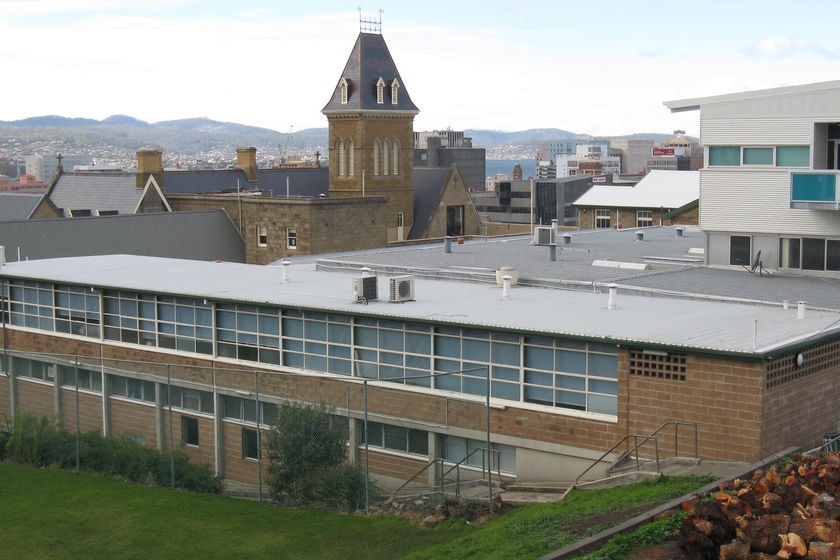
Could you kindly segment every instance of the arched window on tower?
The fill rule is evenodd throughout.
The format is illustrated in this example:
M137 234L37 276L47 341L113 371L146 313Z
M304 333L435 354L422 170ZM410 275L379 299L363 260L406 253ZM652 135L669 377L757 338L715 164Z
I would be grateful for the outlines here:
M338 162L338 176L345 176L345 149L343 141L339 139L336 144L336 150Z
M354 159L354 144L352 138L348 138L346 144L347 144L348 164L348 176L354 176L355 164Z
M376 84L377 92L377 104L384 104L384 95L385 81L380 77Z
M394 79L391 85L391 101L392 105L397 105L399 101L398 100L399 87L400 87L398 80Z
M399 165L400 145L399 139L395 139L393 143L393 175L399 175L399 171L400 167Z
M379 164L380 156L380 142L377 138L373 144L373 172L374 176L378 176L380 173L380 162Z
M391 149L391 143L387 138L384 142L383 156L382 161L383 159L383 175L389 175L389 156Z
M340 104L347 104L349 95L349 83L346 78L342 78L340 82Z

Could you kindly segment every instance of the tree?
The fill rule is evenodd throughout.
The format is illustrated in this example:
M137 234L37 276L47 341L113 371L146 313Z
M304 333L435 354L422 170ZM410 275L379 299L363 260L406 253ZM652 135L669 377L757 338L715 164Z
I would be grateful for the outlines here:
M319 505L335 509L352 510L360 508L365 501L365 486L364 473L355 466L347 464L345 452L348 438L346 420L333 414L331 409L322 403L318 405L289 404L278 407L277 421L267 433L263 448L267 451L269 483L273 499L278 503L290 505Z

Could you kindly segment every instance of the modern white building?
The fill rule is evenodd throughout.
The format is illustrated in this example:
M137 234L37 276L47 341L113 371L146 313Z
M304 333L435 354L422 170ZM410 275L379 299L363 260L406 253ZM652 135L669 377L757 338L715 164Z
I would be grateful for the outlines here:
M750 265L760 261L766 268L814 271L840 271L840 194L838 190L837 174L840 167L840 81L827 82L664 102L672 112L700 110L700 125L705 164L700 173L700 227L705 233L708 265Z

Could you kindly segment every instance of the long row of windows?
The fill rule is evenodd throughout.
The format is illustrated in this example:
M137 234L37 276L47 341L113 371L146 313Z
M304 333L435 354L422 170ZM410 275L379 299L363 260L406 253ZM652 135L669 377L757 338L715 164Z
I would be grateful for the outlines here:
M840 271L840 240L835 239L815 238L783 237L779 239L779 267L782 268L821 271ZM730 239L730 265L736 265L751 266L753 258L752 238L748 236L732 235Z
M709 146L708 166L764 166L787 167L810 167L810 146L758 146L754 147L740 146Z
M226 358L399 383L475 395L485 395L489 382L491 396L512 401L615 415L617 411L617 349L613 346L476 329L443 326L265 306L228 303L215 304L202 299L154 295L107 290L102 293L60 286L53 293L50 284L12 281L8 285L11 324L62 332L57 316L69 316L80 325L73 333L99 339L99 309L101 300L104 339Z

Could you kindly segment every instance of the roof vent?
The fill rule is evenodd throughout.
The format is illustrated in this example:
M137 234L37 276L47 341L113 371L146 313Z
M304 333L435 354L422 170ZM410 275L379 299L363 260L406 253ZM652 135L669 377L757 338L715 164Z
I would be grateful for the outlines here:
M389 301L392 303L399 303L414 300L414 276L408 275L403 275L390 278L390 292Z
M505 276L510 276L510 286L515 286L518 282L518 270L512 267L505 266L496 270L496 283L498 287L503 287L503 280Z

